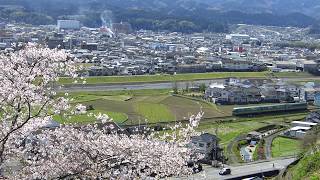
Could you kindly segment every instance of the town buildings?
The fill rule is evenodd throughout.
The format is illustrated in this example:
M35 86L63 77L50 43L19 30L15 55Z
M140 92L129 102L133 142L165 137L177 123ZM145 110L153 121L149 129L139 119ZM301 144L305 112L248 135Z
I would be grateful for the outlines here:
M205 92L205 99L214 103L223 104L246 104L269 103L292 102L306 102L315 101L317 95L320 96L320 87L314 84L310 85L301 86L284 82L280 80L273 81L259 80L254 80L236 79L230 78L224 83L213 83L208 86Z
M74 20L58 20L57 25L42 26L34 27L25 25L13 24L8 24L0 28L0 50L5 51L12 50L12 44L25 43L30 42L42 44L51 48L67 49L80 63L86 63L86 74L91 76L118 75L135 75L164 73L168 74L185 73L193 73L220 72L224 71L231 72L237 71L241 72L264 71L269 70L275 72L301 71L305 72L318 73L318 67L320 56L318 51L314 51L306 48L299 48L280 46L283 41L290 43L298 39L305 42L316 42L316 40L304 33L304 29L289 29L277 27L264 27L245 25L239 25L239 28L234 29L231 34L213 33L203 33L185 34L174 32L155 32L144 30L134 31L129 24L125 22L115 23L107 31L105 27L95 28L81 27L80 21Z

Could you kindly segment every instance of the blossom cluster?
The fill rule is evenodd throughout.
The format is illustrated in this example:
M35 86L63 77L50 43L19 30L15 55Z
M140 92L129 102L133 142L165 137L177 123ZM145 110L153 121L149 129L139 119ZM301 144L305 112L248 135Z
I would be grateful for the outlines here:
M162 134L153 132L132 134L117 131L111 123L111 119L105 114L92 115L98 119L99 124L90 125L79 127L62 125L51 129L46 126L52 119L53 115L61 114L75 110L71 115L84 114L88 110L85 106L80 104L73 107L69 104L70 99L66 97L58 97L57 92L58 86L57 82L61 76L77 78L77 69L74 62L66 52L62 50L44 48L36 45L29 45L18 51L0 55L0 167L4 177L11 179L132 179L136 178L143 179L150 177L163 178L161 177L188 175L192 173L192 168L188 167L188 162L194 162L201 158L195 151L187 146L191 137L197 134L195 130L203 114L191 116L189 124L178 124ZM15 168L11 168L13 163Z
M35 131L49 122L52 114L59 112L63 109L68 108L68 100L61 98L56 99L57 80L62 76L77 77L77 69L69 54L62 50L44 48L30 44L18 51L0 54L0 119L0 164L5 163L11 156L11 152L17 148L17 143L29 136L31 132Z

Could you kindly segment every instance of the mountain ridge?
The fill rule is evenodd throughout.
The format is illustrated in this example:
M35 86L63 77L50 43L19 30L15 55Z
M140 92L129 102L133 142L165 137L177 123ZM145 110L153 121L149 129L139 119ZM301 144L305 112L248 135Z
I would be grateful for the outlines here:
M207 0L147 0L82 0L0 0L0 18L2 21L15 22L22 22L34 24L53 24L58 19L78 19L85 25L91 27L97 27L101 26L101 13L107 10L113 12L112 20L115 22L126 21L132 24L134 29L167 30L171 31L192 32L212 31L215 32L224 32L228 31L227 25L241 23L263 25L307 27L317 23L316 18L307 15L302 11L295 11L300 4L301 6L301 1L295 0ZM289 7L290 11L281 10L285 4L291 2L298 3ZM23 8L13 10L3 6L18 6ZM319 3L313 3L314 7L320 6L320 0ZM302 0L306 3L313 0ZM311 4L307 4L302 7L309 7Z

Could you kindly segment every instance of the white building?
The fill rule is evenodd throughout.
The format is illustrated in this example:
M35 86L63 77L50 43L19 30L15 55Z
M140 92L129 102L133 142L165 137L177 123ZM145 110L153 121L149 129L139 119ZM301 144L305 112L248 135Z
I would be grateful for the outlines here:
M222 92L225 88L226 87L222 84L215 83L211 84L210 84L206 91L206 93L205 93L207 98L210 98L211 101L215 103L216 99L220 98L222 94Z
M287 132L287 136L288 135L291 137L299 138L303 138L307 132L307 131L311 130L311 127L307 127L297 126L292 128Z
M80 29L80 21L76 20L58 20L57 23L57 27L59 30L64 29L76 29L74 30Z
M285 132L284 135L295 138L303 138L306 134L306 133L312 129L312 127L316 126L318 123L309 122L301 121L293 121L292 123L291 121L292 128Z
M226 39L229 40L244 41L250 40L250 36L245 34L228 34L230 35L226 35Z
M294 121L290 123L292 124L291 125L294 127L298 126L301 127L312 127L317 125L317 123L308 122L302 121Z

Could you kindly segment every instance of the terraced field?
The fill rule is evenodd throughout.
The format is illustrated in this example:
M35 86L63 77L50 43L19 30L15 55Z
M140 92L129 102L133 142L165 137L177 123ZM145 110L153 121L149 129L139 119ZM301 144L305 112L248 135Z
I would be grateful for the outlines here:
M92 106L96 112L120 113L126 115L128 120L124 124L137 124L145 121L146 119L149 123L168 122L173 122L177 120L185 120L191 115L203 111L206 119L220 117L231 116L232 107L224 108L219 108L215 105L205 102L200 99L175 96L170 95L170 90L145 90L141 91L128 91L106 92L95 92L91 93L87 92L79 93L71 93L68 97L72 99L75 104L81 103L87 106ZM88 123L92 122L90 119L83 117L78 118L81 123ZM113 119L118 122L123 122L123 116L118 120L119 116L115 116ZM77 118L71 118L71 120L64 120L68 123L75 122ZM61 118L57 121L62 122Z
M91 116L89 116L90 113L97 114L102 113L106 114L117 123L121 123L125 122L128 118L128 117L126 114L118 112L108 112L100 110L91 110L93 111L89 111L85 114L69 116L66 116L56 115L53 117L55 121L60 122L58 123L75 124L83 124L92 123L96 122L96 121L95 117Z
M86 101L82 104L88 105L92 105L96 110L121 112L127 114L129 118L129 124L136 124L147 119L149 123L166 122L171 122L177 120L181 120L186 119L192 114L198 113L201 110L205 112L205 118L218 117L224 116L231 113L227 113L223 114L212 106L209 106L208 104L180 97L176 97L169 95L162 95L158 96L135 96L128 100L127 101L111 100L108 98L95 99L91 101Z

